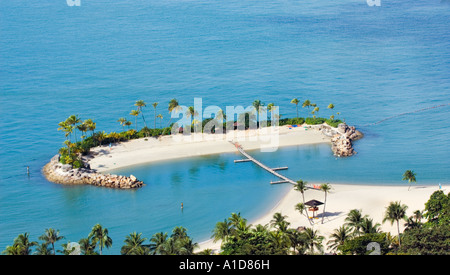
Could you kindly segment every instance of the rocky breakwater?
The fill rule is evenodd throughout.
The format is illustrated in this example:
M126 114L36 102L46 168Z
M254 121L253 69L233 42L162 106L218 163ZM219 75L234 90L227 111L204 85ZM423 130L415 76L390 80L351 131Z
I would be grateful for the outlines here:
M349 126L344 123L338 124L337 130L331 138L332 148L334 155L341 157L353 156L357 152L353 148L352 141L359 139L363 137L363 135L360 131L356 130L354 126Z
M55 183L72 185L85 184L103 187L123 189L134 189L142 187L145 184L132 175L128 177L126 176L105 174L98 173L88 168L72 168L71 165L59 163L59 155L55 155L48 164L45 165L43 169L43 173L48 180Z

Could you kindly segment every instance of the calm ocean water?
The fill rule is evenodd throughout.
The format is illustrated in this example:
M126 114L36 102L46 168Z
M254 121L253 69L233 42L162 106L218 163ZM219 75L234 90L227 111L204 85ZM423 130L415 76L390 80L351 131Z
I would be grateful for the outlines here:
M416 171L418 184L450 184L450 105L398 117L373 126L363 126L397 114L450 103L450 6L437 0L397 1L381 1L381 7L369 7L364 0L333 1L253 0L207 1L193 0L81 1L81 7L68 7L65 0L39 1L0 1L0 250L4 249L20 233L29 232L34 241L49 227L58 228L68 241L77 241L87 235L94 224L99 223L108 228L115 244L108 253L118 254L127 233L138 231L149 237L158 231L169 232L175 226L184 226L197 243L208 239L215 223L228 217L231 212L240 212L250 220L273 207L289 186L268 184L273 177L250 163L234 165L235 154L225 154L130 168L115 172L136 175L148 185L137 191L111 190L86 186L66 187L47 182L39 170L54 155L64 139L63 134L56 131L57 123L76 113L83 119L92 118L97 122L97 128L108 132L122 130L116 119L128 115L136 99L160 103L157 110L168 121L167 103L174 97L183 105L191 106L195 97L202 97L204 106L249 105L256 99L277 104L283 117L295 117L295 106L289 103L292 98L309 99L321 106L319 116L330 116L327 104L332 103L349 124L360 126L366 137L355 143L356 156L344 159L334 159L328 145L283 148L272 154L252 152L266 164L290 166L284 174L312 182L387 184L405 184L400 178L407 168ZM150 104L144 110L148 123L153 125L153 110ZM26 166L30 166L31 174L26 176ZM300 108L301 116L306 116L306 110ZM180 201L184 203L185 209L180 211Z

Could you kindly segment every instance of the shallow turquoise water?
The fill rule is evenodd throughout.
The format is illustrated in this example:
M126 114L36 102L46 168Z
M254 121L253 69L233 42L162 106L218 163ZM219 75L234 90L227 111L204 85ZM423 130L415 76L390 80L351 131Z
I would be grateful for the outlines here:
M118 253L126 235L136 230L149 237L159 231L169 232L175 225L184 225L197 242L207 239L215 223L224 219L232 212L240 212L250 220L272 207L287 189L287 185L270 186L271 175L248 163L234 164L235 154L226 154L130 168L117 172L134 174L148 183L143 189L135 191L111 190L87 186L65 187L46 182L39 170L55 153L64 139L63 134L56 131L58 122L73 114L96 120L98 129L108 131L121 131L117 118L128 115L135 101L160 102L157 111L165 116L163 123L168 123L167 103L174 97L183 105L191 106L195 97L202 97L204 106L250 105L255 99L278 104L283 117L295 116L295 106L289 103L293 97L312 100L321 107L319 116L330 116L326 106L332 102L349 124L357 125L365 134L365 138L355 143L356 156L344 159L334 159L328 145L283 148L272 154L251 152L267 165L290 166L284 174L312 182L349 183L402 184L401 175L407 169L415 170L419 184L450 183L450 163L448 159L450 142L449 106L398 117L373 126L363 126L394 115L423 108L450 103L450 6L436 1L382 1L382 7L370 7L363 1L224 1L121 1L82 1L81 7L68 7L64 1L0 1L0 222L0 249L4 248L20 233L29 232L34 240L48 227L58 228L71 242L85 237L96 222L108 227L115 243L108 253ZM144 111L149 125L153 124L153 108L149 105ZM27 178L25 166L30 166L31 175ZM306 109L300 108L300 116L306 116ZM186 206L181 213L180 201Z

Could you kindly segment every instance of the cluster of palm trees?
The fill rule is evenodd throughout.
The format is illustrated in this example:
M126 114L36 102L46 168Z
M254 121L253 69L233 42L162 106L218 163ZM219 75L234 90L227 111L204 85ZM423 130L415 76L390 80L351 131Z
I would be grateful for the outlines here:
M314 119L316 117L315 114L319 112L320 108L318 107L316 103L312 103L309 99L306 99L302 104L302 108L308 108L308 117L310 113L312 114ZM298 119L298 105L300 102L301 101L297 98L293 98L290 103L295 104L296 106L296 116ZM333 110L335 106L333 105L335 104L330 103L327 107L327 109ZM335 116L331 114L330 119L330 120L334 120ZM310 109L312 106L313 110L310 112ZM339 115L340 113L338 112L337 114Z
M318 251L322 251L322 242L324 237L319 235L317 230L310 228L306 228L300 230L289 228L290 223L286 220L287 216L285 216L280 213L275 213L269 224L263 225L259 224L255 226L249 225L246 219L241 217L240 213L232 213L230 217L222 222L218 222L214 228L212 237L215 242L221 240L222 242L221 247L224 254L244 254L242 253L263 254L314 254ZM254 242L255 238L258 242Z
M380 229L381 223L376 223L367 215L363 215L361 210L357 209L350 210L345 219L345 224L339 228L334 230L333 234L330 235L329 248L337 251L346 241L369 234L382 233ZM422 212L418 210L414 212L414 215L408 218L406 215L407 206L397 201L389 204L387 208L382 222L390 222L391 226L395 222L397 225L398 234L396 238L389 234L385 234L386 240L390 247L401 247L401 242L400 221L402 220L406 221L405 225L406 229L414 227L419 223L422 216Z
M92 119L88 119L83 121L76 115L71 115L64 121L58 123L58 131L64 131L66 139L63 143L67 146L60 149L59 152L61 156L60 161L65 164L70 164L78 168L84 166L80 158L80 154L87 150L80 144L85 140L87 131L92 131L92 136L94 136L94 132L96 128L96 123ZM77 141L77 130L81 132L81 141ZM74 136L75 143L72 142L72 133Z
M450 195L446 195L440 190L432 194L423 211L416 210L410 218L406 216L407 206L397 201L391 203L387 206L382 223L389 222L397 225L398 235L394 237L380 230L380 224L375 222L368 215L364 215L360 209L353 209L348 212L343 225L330 234L326 244L329 250L341 254L367 254L368 245L374 241L380 244L382 254L393 253L440 253L448 254L448 239ZM265 225L251 225L238 213L232 213L230 217L216 224L211 237L216 241L222 241L220 254L229 255L322 254L324 250L324 243L325 237L312 227L291 228L286 216L278 212L273 215L271 222ZM170 235L162 232L154 234L150 239L144 238L141 233L134 232L126 236L120 251L121 255L181 255L202 254L209 255L213 252L210 248L197 252L193 252L199 246L187 234L187 230L182 227L175 227ZM74 254L76 247L69 242L61 245L63 249L56 249L56 243L66 238L57 230L51 228L38 238L41 242L31 241L29 233L20 234L14 240L13 244L5 249L1 254L8 255L53 255L57 253L65 255ZM83 255L102 255L104 250L112 247L113 242L107 229L96 223L87 237L78 241L79 253ZM399 223L404 220L405 231L401 233ZM422 224L424 218L429 220Z
M147 106L147 103L143 100L137 100L134 105L138 108L131 110L130 115L134 116L135 118L135 130L137 131L137 118L140 114L141 115L144 125L145 128L148 128L147 125L144 114L143 109L143 108ZM156 129L156 121L158 117L160 120L160 125L163 118L162 114L156 114L157 107L159 104L158 102L154 102L150 105L152 105L154 109L154 129ZM122 117L123 118L119 118L118 123L119 121L122 126L129 126L132 124L131 121L129 121ZM169 110L170 108L170 102L169 104ZM178 105L178 102L175 103ZM171 112L171 110L168 111Z
M151 237L150 242L146 245L147 238L142 237L142 233L138 233L134 232L127 235L121 248L121 255L189 255L194 254L194 249L199 246L187 235L187 230L182 227L175 227L170 237L165 233L160 232L155 234ZM51 228L45 230L44 234L38 238L41 242L31 241L28 233L20 234L14 240L13 245L7 247L1 254L8 255L56 255L56 253L67 255L75 252L76 247L71 245L71 243L63 243L61 250L55 248L55 243L66 238L60 234L59 230ZM104 248L108 248L112 247L113 241L109 234L108 229L97 223L86 238L82 238L77 244L79 245L79 254L84 255L102 255Z
M91 131L93 135L96 128L96 124L92 119L88 119L84 121L81 120L78 116L79 115L70 115L66 120L59 123L58 122L59 129L58 127L58 131L63 131L65 134L66 140L70 141L71 143L72 139L72 134L74 134L75 142L77 142L77 139L76 130L78 130L82 133L81 137L82 141L86 136L85 134L89 131Z
M167 233L160 232L155 234L149 239L149 243L145 244L148 239L141 236L143 234L134 232L128 235L124 241L125 244L121 247L121 254L124 255L190 255L194 254L194 249L198 247L198 244L193 242L192 238L188 237L187 231L184 227L178 226L173 229L170 238Z
M29 255L33 254L37 255L56 255L57 252L66 255L68 255L74 251L76 247L71 247L68 243L62 244L63 250L56 250L55 243L66 238L61 235L59 231L51 228L45 230L45 233L38 238L38 239L44 242L39 243L35 241L30 241L29 233L20 234L14 241L13 246L7 246L6 250L2 252L2 254L11 255ZM96 224L92 229L87 238L84 238L79 241L80 251L85 255L102 255L103 247L109 248L112 244L112 240L108 234L108 229L103 227L99 224ZM32 247L36 246L35 252L33 253ZM96 251L97 247L100 249L99 252Z

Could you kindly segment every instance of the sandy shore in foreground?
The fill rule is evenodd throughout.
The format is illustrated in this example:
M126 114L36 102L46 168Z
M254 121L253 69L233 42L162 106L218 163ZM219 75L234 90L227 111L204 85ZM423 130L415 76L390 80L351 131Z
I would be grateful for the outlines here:
M108 145L92 148L91 151L95 157L88 161L92 169L96 169L99 172L105 172L109 170L145 163L182 158L205 155L233 152L237 152L236 148L228 141L232 140L242 145L244 149L249 150L260 149L269 152L278 147L322 143L330 143L330 138L324 135L315 127L308 128L302 127L290 128L286 126L279 127L268 127L256 130L249 130L233 131L228 134L193 134L189 136L183 136L182 134L165 136L158 138L143 138L114 144L110 147Z
M353 209L357 209L361 210L363 215L367 215L374 220L374 223L380 223L382 231L397 235L396 222L392 226L390 222L382 223L386 208L390 202L398 201L408 206L407 212L407 216L411 216L415 210L423 210L425 207L425 203L433 192L439 190L438 183L434 186L423 186L413 185L408 192L408 183L404 185L398 186L384 186L341 184L331 184L332 189L328 194L324 222L322 225L323 205L319 207L319 211L317 212L318 219L314 219L314 225L310 224L307 218L295 210L295 205L302 201L301 193L292 189L279 202L272 210L255 220L249 220L248 223L254 225L260 224L263 225L270 223L275 213L279 212L283 215L287 216L287 221L290 222L290 228L296 228L300 226L311 227L319 231L319 235L326 237L323 243L326 253L328 250L326 244L330 235L338 228L345 223L345 219L349 211ZM306 190L305 195L305 201L314 199L324 202L324 192L316 190ZM199 244L199 251L209 248L217 251L220 247L220 242L215 243L211 240ZM442 186L442 190L446 193L450 191L450 186ZM400 229L402 232L404 228L404 222L401 222Z
M157 138L139 139L112 145L92 148L95 156L89 162L92 168L100 172L145 163L196 156L233 152L237 152L236 147L228 141L238 142L246 150L262 149L269 152L277 147L323 143L330 143L330 138L324 135L315 127L310 128L300 127L291 128L284 126L267 129L235 131L231 135L221 134L192 135L187 137L180 134ZM412 215L415 210L423 210L425 203L433 192L439 189L438 185L432 186L423 186L413 185L408 192L408 184L393 186L338 184L331 183L332 189L328 194L324 221L322 225L323 206L320 206L314 224L310 224L307 218L295 210L295 205L303 200L300 193L292 188L278 203L274 208L267 213L262 213L260 218L247 221L253 225L270 223L274 214L278 212L286 216L291 228L296 228L300 226L311 227L319 231L319 234L325 237L323 244L327 253L326 243L333 231L345 223L345 219L349 211L353 209L360 209L364 215L369 215L375 222L381 224L381 230L397 235L396 224L382 223L385 211L390 202L398 201L408 206L407 215ZM314 199L324 202L324 192L316 190L306 190L305 195L305 201ZM199 244L198 250L209 248L215 250L220 249L220 242L215 243L210 240ZM442 186L443 192L448 192L450 186ZM310 182L309 185L319 184ZM403 230L403 222L400 229Z

